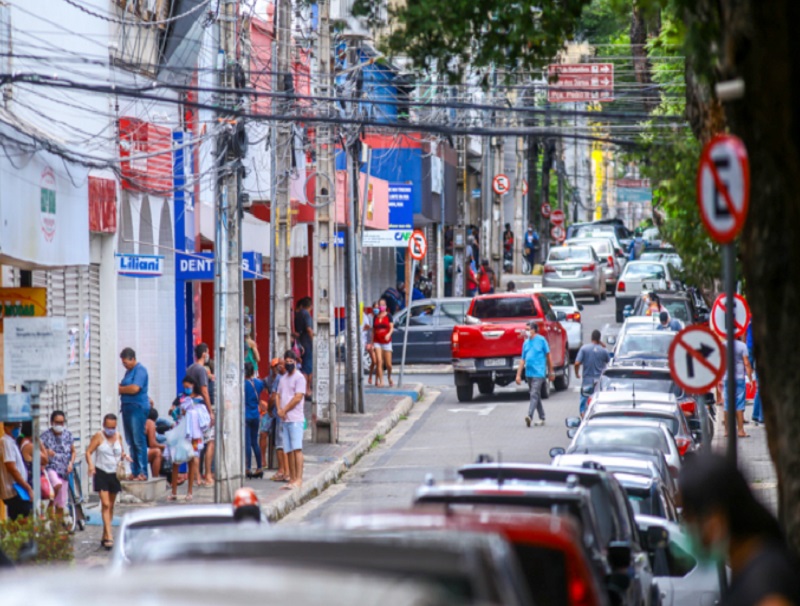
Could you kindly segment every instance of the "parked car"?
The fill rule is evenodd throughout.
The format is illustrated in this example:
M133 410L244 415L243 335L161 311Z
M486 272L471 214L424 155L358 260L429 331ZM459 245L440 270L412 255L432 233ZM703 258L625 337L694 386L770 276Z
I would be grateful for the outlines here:
M621 274L625 264L625 259L624 255L618 253L613 241L609 238L593 237L595 238L574 238L565 241L564 245L569 246L573 246L588 245L592 247L598 258L605 258L607 262L603 267L608 292L614 294L618 279Z
M624 489L633 510L636 515L644 514L662 518L676 523L680 520L677 508L666 486L660 479L633 474L621 473L613 473L616 479Z
M589 223L579 223L569 226L567 230L567 238L606 237L611 238L614 242L616 248L625 253L629 246L633 235L620 220L612 219L610 220L602 220Z
M631 315L625 318L621 326L613 325L606 326L603 332L603 338L611 349L615 347L621 336L625 332L631 330L645 331L650 330L656 330L660 322L659 318L654 316L635 316Z
M109 564L112 569L118 569L133 563L157 541L170 541L182 534L197 532L199 527L205 530L210 527L235 525L232 504L191 504L180 507L164 506L135 510L123 516L111 556ZM262 523L267 523L266 518L262 518Z
M658 360L667 361L670 347L677 333L673 331L662 330L625 331L621 336L612 353L612 364L628 363Z
M440 299L428 299L413 301L410 308L410 315L408 319L408 338L406 356L406 363L452 363L451 338L453 327L463 323L471 298L442 298ZM394 316L394 331L392 337L392 344L396 363L400 362L406 325L406 315L409 311L405 308Z
M556 378L553 384L556 390L565 390L569 387L570 374L566 332L559 322L566 319L564 312L555 312L544 295L537 293L506 293L477 296L472 300L464 323L452 328L451 345L455 384L458 400L462 402L472 400L474 387L477 382L480 393L485 395L493 393L495 385L508 385L515 380L523 344L528 335L528 324L533 321L539 324L539 334L546 338L550 347L553 366ZM541 397L549 397L550 383L544 380Z
M593 248L587 245L581 246L564 246L551 248L543 269L542 287L557 287L569 289L576 295L592 296L597 303L606 298L606 280L603 268L607 265L607 259L598 257Z
M496 534L446 530L418 532L352 532L315 526L304 528L298 527L285 530L233 527L212 532L181 537L169 543L161 544L147 552L147 564L157 563L210 561L219 564L257 562L264 570L276 566L309 567L311 576L316 569L348 575L357 572L370 577L390 579L401 586L406 580L435 588L445 601L436 603L496 604L527 605L532 603L525 581L512 548L504 538ZM364 603L355 598L352 603Z
M640 255L639 260L644 261L658 261L667 263L673 267L678 272L682 271L683 267L683 263L681 257L675 252L669 252L654 250L646 250Z
M721 594L719 569L712 564L699 561L693 553L690 539L678 524L658 517L638 515L636 520L651 561L659 590L662 606L709 606L719 603Z
M654 291L658 296L661 306L669 313L671 318L679 320L686 326L694 324L706 324L709 319L709 310L704 307L697 307L695 297L688 291ZM628 317L647 316L649 308L649 293L638 298L633 305ZM625 316L627 308L622 311Z
M498 533L511 544L516 555L530 595L537 606L605 606L608 602L602 579L598 578L584 547L578 525L567 517L552 514L486 510L471 512L455 512L444 506L422 506L412 509L341 515L327 518L324 525L352 532L399 532L437 530Z
M662 262L640 261L630 261L626 265L618 281L615 295L616 313L616 321L621 324L624 319L624 310L627 305L633 305L638 297L645 291L658 290L670 290L675 288L675 280L668 264Z
M556 313L561 312L565 313L566 319L559 321L567 334L567 347L573 360L584 341L584 335L582 319L583 304L578 304L573 293L569 289L555 288L537 288L530 291L520 291L524 292L535 292L545 296L553 309Z
M631 589L630 572L632 549L628 546L608 543L609 529L601 527L591 492L584 487L575 478L567 483L481 480L442 484L428 484L418 489L414 501L415 507L439 504L460 511L480 511L487 507L518 508L524 511L567 516L579 525L581 536L593 567L600 578L606 580L606 589L614 592L614 587L626 585L622 598L622 604L639 604L639 600L631 601L631 596L638 599L638 593ZM628 583L620 582L620 576L624 577Z

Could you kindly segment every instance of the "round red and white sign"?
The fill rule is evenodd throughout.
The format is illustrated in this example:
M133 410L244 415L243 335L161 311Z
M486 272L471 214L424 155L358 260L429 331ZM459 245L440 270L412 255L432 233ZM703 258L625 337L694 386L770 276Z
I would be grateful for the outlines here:
M554 209L551 213L550 219L551 223L559 225L563 224L565 220L565 214L563 210L559 209Z
M552 239L560 242L564 241L566 236L565 231L562 226L558 225L551 226L550 234Z
M551 207L549 203L543 203L540 209L542 217L547 218L551 217Z
M703 148L697 178L697 198L702 220L711 237L721 244L728 244L739 234L745 222L749 204L750 186L749 161L745 146L739 138L731 135L717 135Z
M738 338L745 334L748 325L750 321L750 309L745 298L735 293L734 298L734 337ZM727 298L724 294L717 297L712 307L710 318L710 324L715 333L723 337L727 337L727 325L726 320L727 302Z
M507 175L503 174L499 174L494 177L492 183L492 187L495 194L499 195L503 195L507 193L510 189L510 180Z
M414 230L409 239L409 253L413 259L419 261L423 259L427 252L427 243L425 235L421 230Z
M720 339L707 328L703 326L694 325L684 329L677 334L671 344L668 355L671 374L674 381L688 393L693 394L703 394L711 390L723 377L725 370L725 356L724 347Z

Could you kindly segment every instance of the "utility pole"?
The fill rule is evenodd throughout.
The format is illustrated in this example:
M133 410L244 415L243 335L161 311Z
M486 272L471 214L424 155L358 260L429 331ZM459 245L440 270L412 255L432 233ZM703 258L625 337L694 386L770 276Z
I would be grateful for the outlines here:
M556 159L555 159L557 174L557 184L558 208L564 210L564 187L565 169L563 159L563 139L559 138L556 143Z
M524 140L522 136L516 137L516 153L515 188L514 223L513 227L514 241L512 252L512 273L519 274L522 269L522 257L524 245L524 234L525 232L523 211L524 201L526 194L524 193L523 180L525 178L524 167Z
M490 264L498 281L497 285L499 288L499 278L502 274L502 241L503 219L503 195L495 194L492 189L492 201L490 223L490 238L485 248L486 252L485 257L490 260ZM493 159L493 176L504 173L504 141L502 137L495 137L493 142L494 146ZM495 120L493 120L493 127L495 124Z
M241 486L243 475L243 352L241 276L241 231L242 211L239 196L239 182L242 158L246 151L246 137L243 122L232 117L232 110L239 104L235 93L222 93L218 118L223 127L217 140L219 163L216 182L215 291L217 300L216 347L217 377L217 414L215 430L216 446L216 468L214 494L215 502L231 502L235 489ZM221 89L236 89L238 0L221 0L218 22Z
M279 121L276 125L275 149L276 159L276 194L272 206L271 220L275 222L275 249L272 253L271 268L271 277L275 285L275 295L273 316L275 340L273 352L278 356L282 356L291 346L293 296L290 248L291 224L291 210L289 202L289 190L291 169L292 141L291 123ZM278 91L285 95L274 98L273 102L278 110L276 113L288 114L292 109L292 100L290 96L294 89L291 73L291 0L277 0L277 23L276 23Z
M463 297L466 291L465 284L465 226L468 222L468 211L470 202L468 181L467 158L467 147L468 143L467 136L465 135L458 138L461 146L459 153L459 165L462 195L461 203L457 205L457 224L454 230L453 241L452 286L453 284L452 297Z
M316 127L316 145L315 216L313 249L315 320L314 358L315 364L314 373L312 427L313 441L317 443L336 443L338 439L338 427L336 401L335 344L333 284L335 280L335 223L330 209L335 197L335 176L332 151L333 145L332 129L327 122L319 122ZM319 20L317 43L317 96L324 98L333 97L333 85L331 75L330 0L318 0ZM320 114L332 116L333 110L329 102L320 102Z

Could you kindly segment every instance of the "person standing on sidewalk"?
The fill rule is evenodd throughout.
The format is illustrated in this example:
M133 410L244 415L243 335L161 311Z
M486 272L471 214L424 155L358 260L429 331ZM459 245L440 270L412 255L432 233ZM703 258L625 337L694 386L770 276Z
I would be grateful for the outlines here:
M13 520L18 517L27 517L32 513L33 491L22 454L17 444L17 440L21 431L21 423L6 422L3 426L4 432L0 444L2 448L0 460L2 461L3 467L0 477L3 501L5 505L8 518Z
M545 380L555 380L549 345L546 339L538 334L539 326L535 321L531 321L529 325L530 332L529 337L523 345L520 365L516 377L516 384L521 384L523 370L529 384L530 392L530 402L528 414L525 418L526 425L530 427L535 410L539 413L539 420L534 425L545 425L545 414L541 399L541 392Z
M204 448L201 454L202 461L198 462L198 476L200 472L199 467L202 462L204 477L197 477L197 486L213 486L214 478L212 471L215 447L215 416L209 389L210 375L206 366L209 356L209 350L207 344L201 343L194 347L194 363L186 369L186 376L190 377L196 385L199 393L208 412L211 422L205 432L203 439Z
M131 474L128 479L132 481L146 481L148 472L147 449L145 430L147 414L150 408L150 401L148 392L149 384L148 372L144 366L137 361L135 351L127 346L120 354L121 361L126 371L118 389L120 395L122 418L126 440L131 451ZM117 427L115 418L113 427Z
M748 326L746 337L746 343L750 362L753 368L756 381L756 393L754 398L752 414L752 422L757 426L764 423L763 416L762 403L760 390L760 386L758 380L758 369L754 354L754 347L752 329L752 320Z
M302 450L305 419L304 410L304 398L306 390L306 383L303 374L296 369L296 355L291 349L285 353L284 362L286 373L281 379L278 388L276 403L277 414L282 421L283 443L287 457L290 477L289 483L281 489L289 489L298 488L302 485L304 460Z
M377 364L376 383L376 387L381 387L383 383L384 370L386 370L389 386L393 385L391 376L392 372L392 334L394 330L394 322L393 318L387 309L387 301L383 298L379 300L378 310L378 314L373 317L373 349L376 355Z
M296 339L302 350L301 369L306 381L306 390L305 397L312 402L312 396L310 392L313 381L313 320L311 315L312 301L310 297L303 297L298 304L294 320L294 324L297 335Z
M65 413L61 410L54 410L50 417L50 428L41 434L42 445L47 449L48 459L47 472L52 485L54 486L60 481L63 488L55 493L54 504L57 516L62 517L67 504L69 476L73 470L76 453L73 436L66 426L66 420Z
M585 412L589 396L593 393L596 383L610 361L610 356L607 350L601 343L601 332L595 328L591 335L591 343L580 347L574 366L576 379L581 379L580 372L581 366L584 367L579 411L582 418Z
M262 458L258 443L258 436L260 416L260 407L261 395L264 388L264 382L255 376L255 370L251 362L245 362L245 452L246 464L245 469L247 478L263 478ZM256 462L256 470L251 472L251 462L254 454Z
M734 375L733 380L735 384L735 411L738 431L737 433L738 437L745 438L750 436L744 431L744 415L746 403L746 376L752 383L753 379L753 374L748 355L747 346L740 339L734 339ZM725 403L724 412L724 425L725 435L728 436L728 421L727 417L729 409L727 382L729 378L726 372L723 382L723 394Z
M113 414L106 414L103 420L102 431L97 432L91 439L85 455L87 463L89 475L94 478L94 489L100 496L103 527L101 545L109 551L113 546L113 533L112 526L116 497L122 491L120 482L116 474L117 466L122 459L132 460L124 453L122 438L117 430L117 417Z

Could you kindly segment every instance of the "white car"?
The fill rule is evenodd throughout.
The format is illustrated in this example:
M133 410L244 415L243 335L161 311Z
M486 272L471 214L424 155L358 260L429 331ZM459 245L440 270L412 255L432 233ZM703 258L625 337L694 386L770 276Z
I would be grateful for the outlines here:
M567 334L567 343L570 354L574 358L584 342L584 338L582 318L583 305L578 304L572 291L567 289L551 287L546 288L538 287L529 291L543 294L555 313L562 312L566 315L566 319L559 322Z
M638 297L645 291L656 290L673 290L676 286L676 281L669 264L662 261L630 261L626 265L618 280L615 294L616 312L616 322L621 323L624 318L624 308L628 305L633 305Z

